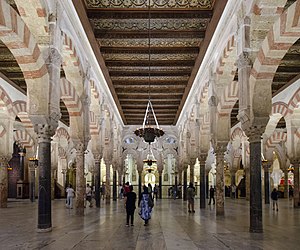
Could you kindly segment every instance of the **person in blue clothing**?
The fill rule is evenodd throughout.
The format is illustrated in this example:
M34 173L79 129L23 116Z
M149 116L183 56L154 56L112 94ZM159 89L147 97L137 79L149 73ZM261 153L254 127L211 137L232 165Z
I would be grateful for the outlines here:
M141 194L139 198L139 202L140 212L139 211L140 216L144 221L144 225L147 226L149 221L151 218L152 207L150 207L149 203L151 203L150 199L152 199L152 197L150 197L147 186L145 186L143 187L143 191Z

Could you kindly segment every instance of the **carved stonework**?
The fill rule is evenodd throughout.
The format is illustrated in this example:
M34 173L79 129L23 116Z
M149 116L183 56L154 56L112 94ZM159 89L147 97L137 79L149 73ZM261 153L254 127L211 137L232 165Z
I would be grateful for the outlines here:
M173 31L187 30L185 29L198 31L201 30L206 30L210 19L182 19L178 20L174 19L152 19L150 23L150 31L161 30L168 30L166 31L175 30ZM109 19L90 19L95 29L111 31L112 30L132 31L136 30L137 31L142 30L149 31L149 21L146 19L140 20L142 19L128 19L127 21L122 19L118 20L118 19L113 20Z
M185 47L195 47L199 46L202 40L203 39L193 38L176 38L176 40L172 38L159 39L151 38L150 45L152 48L155 47L180 47L178 46ZM146 47L150 44L148 38L143 38L145 39L140 38L142 39L104 39L98 40L100 44L100 46L123 47Z
M195 60L198 54L196 53L192 54L152 54L151 56L151 60L159 60L157 61L164 60L162 61L169 60ZM104 59L107 60L149 60L149 54L145 53L146 54L124 54L118 53L120 54L103 54Z
M204 9L202 10L208 9L212 9L214 5L215 0L197 0L199 1L183 0L179 1L173 0L127 0L117 0L113 1L107 0L86 0L86 4L88 8L143 8L145 9L149 8L149 1L150 3L150 8L183 8Z
M244 130L245 134L249 137L249 142L260 142L262 138L262 135L265 131L265 126L255 125L249 127Z
M167 80L168 81L186 81L188 80L188 76L177 76L179 77L173 76L163 76L159 77L151 76L151 81ZM118 77L112 76L111 79L115 81L121 81L119 80L126 81L146 81L148 82L149 77L137 77L139 76L131 77Z
M37 133L38 139L38 143L47 142L51 143L51 138L55 133L55 129L57 128L54 128L51 126L47 124L36 124L34 127L35 132Z
M243 52L243 53L239 55L237 62L238 63L238 67L239 69L244 68L249 66L252 67L252 63L253 65L251 58L250 59L250 54L247 52Z

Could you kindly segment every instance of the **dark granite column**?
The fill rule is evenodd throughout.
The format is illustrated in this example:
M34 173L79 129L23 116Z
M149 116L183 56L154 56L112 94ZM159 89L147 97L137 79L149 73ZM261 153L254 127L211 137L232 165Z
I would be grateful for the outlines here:
M294 207L299 207L299 162L298 162L294 160L290 162L293 164L294 168L294 190L293 194L294 198Z
M30 162L29 165L30 163L29 168L30 174L29 193L29 197L31 202L34 202L35 200L35 170L37 166L36 166L34 162Z
M162 199L162 171L159 171L159 187L158 191L159 193L158 192L159 198L160 199Z
M205 176L206 180L206 184L205 182L206 190L205 189L206 192L206 199L209 199L209 187L210 189L209 184L209 171L205 171L205 174L206 178Z
M186 201L187 199L187 169L185 166L183 173L183 200Z
M114 167L113 174L113 201L116 201L117 199L117 172L115 168Z
M101 201L100 195L101 197L100 190L101 183L100 174L100 164L101 160L97 159L95 159L95 195L96 207L100 208L100 199Z
M260 233L263 232L262 217L262 202L261 179L261 171L262 167L261 156L261 132L252 130L252 134L251 132L249 136L250 148L250 232Z
M262 162L264 170L264 190L265 200L265 204L270 204L270 182L269 167L270 165L267 160L266 160Z
M7 206L8 185L8 168L7 170L8 162L8 157L2 156L0 156L0 208L6 208Z
M224 155L226 148L226 144L220 143L221 144L217 144L215 152L216 160L216 215L219 216L224 216L225 212L224 205L225 196L224 195Z
M75 200L76 215L83 216L84 214L84 204L85 188L84 167L84 155L85 147L83 142L79 141L75 141L74 144L75 144L76 154L76 202Z
M190 164L190 183L191 181L194 185L194 165L196 161L196 159L191 159Z
M206 207L206 182L205 167L205 163L207 156L206 154L201 154L199 158L198 158L200 162L200 208L202 209Z
M38 140L38 157L39 177L38 200L38 232L47 232L52 230L51 205L51 137L54 133L52 127L49 125L42 125L38 124L35 128L37 134Z

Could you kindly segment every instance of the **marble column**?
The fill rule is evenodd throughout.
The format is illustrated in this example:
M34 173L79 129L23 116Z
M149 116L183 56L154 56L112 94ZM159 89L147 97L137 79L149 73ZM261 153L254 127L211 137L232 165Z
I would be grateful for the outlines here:
M207 156L206 154L201 154L199 158L198 158L200 162L200 208L202 209L206 207L206 180L205 167L205 163Z
M294 198L294 207L299 207L299 162L295 161L290 162L293 164L294 168L294 190L293 194Z
M84 214L84 204L85 188L84 165L84 155L85 147L83 142L81 141L77 141L76 143L75 141L76 157L76 200L75 205L76 211L76 215L83 216Z
M116 201L117 199L117 172L115 168L113 171L113 201Z
M186 201L187 199L187 169L185 166L183 173L183 200Z
M190 166L190 182L194 184L194 165L196 160L194 158L192 161L191 159Z
M224 199L225 201L224 192L224 155L226 148L226 144L221 144L223 145L217 145L215 153L216 159L216 215L219 216L224 216L225 212L224 207Z
M111 192L111 188L110 184L111 180L110 173L111 161L107 160L105 161L106 167L106 177L105 190L106 200L106 204L110 204Z
M265 204L270 204L270 175L269 173L270 163L267 162L269 161L263 161L262 164L263 164L264 172L264 190L265 200Z
M288 170L286 167L283 172L284 172L284 198L289 198L289 190L288 175Z
M21 152L19 153L20 157L20 180L23 181L24 181L24 161L25 153L23 152Z
M100 190L101 183L100 174L100 161L102 160L96 159L95 160L95 195L96 207L100 208L100 199L101 201L100 195L101 197Z
M255 232L259 233L263 232L262 215L262 202L261 171L262 167L261 156L261 133L255 129L253 129L249 135L250 149L250 228L250 232Z
M8 188L8 168L7 170L8 162L7 157L3 156L0 156L0 208L6 208L7 206Z
M159 190L158 196L159 194L159 199L162 199L162 171L159 171L159 189L158 192Z
M51 205L51 137L54 133L54 129L49 125L43 125L39 124L34 128L37 134L39 150L38 148L38 157L39 177L38 200L38 232L47 232L52 230Z
M138 172L138 197L140 197L142 192L142 172L140 169Z
M233 168L230 172L231 176L231 188L234 184L236 187L235 197L232 196L232 193L230 193L230 197L236 199L234 198L238 197L238 190L236 184L236 177L235 179L236 175L235 177L236 170L234 169Z

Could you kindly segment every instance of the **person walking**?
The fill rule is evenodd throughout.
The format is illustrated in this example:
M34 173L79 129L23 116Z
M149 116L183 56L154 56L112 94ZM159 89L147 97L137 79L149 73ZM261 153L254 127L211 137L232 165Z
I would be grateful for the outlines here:
M119 199L123 199L123 192L124 190L122 185L120 182L119 187Z
M276 207L276 211L278 211L278 193L276 188L274 188L271 194L272 204L273 210L275 210L275 205Z
M93 207L92 202L92 190L89 184L88 183L86 187L85 200L85 204L87 200L89 203L89 207ZM86 203L85 206L83 207L86 207Z
M215 188L214 190L213 186L211 186L209 191L210 195L210 197L208 205L210 205L212 200L213 200L213 204L215 204L215 200L214 196Z
M103 183L102 182L101 190L101 194L103 201L105 198L105 192L106 192L105 188L105 184Z
M140 216L144 221L144 226L147 226L149 221L150 218L151 220L151 211L152 213L151 200L152 202L152 206L153 204L152 196L151 198L148 191L148 187L144 185L143 190L139 198L139 202L140 212L139 211Z
M190 183L188 188L187 191L188 208L188 212L191 213L191 212L195 213L194 206L194 205L195 189L193 185L193 183Z
M134 226L134 214L136 207L136 194L137 193L133 192L133 187L131 184L129 187L129 193L128 191L125 197L125 202L124 200L127 215L126 222L126 226L129 226L129 219L131 219L131 226Z
M159 192L158 187L155 183L154 190L154 195L153 200L155 196L156 201L158 198L158 190Z
M73 199L75 195L75 193L74 188L73 190L71 183L68 188L66 190L67 196L67 200L66 207L72 209L73 209Z
M232 195L232 199L235 199L236 197L236 187L234 183L231 188Z

